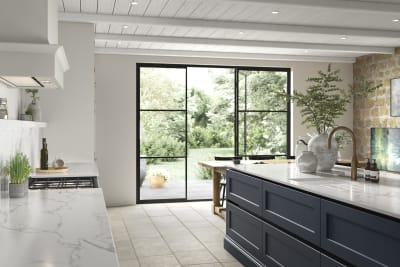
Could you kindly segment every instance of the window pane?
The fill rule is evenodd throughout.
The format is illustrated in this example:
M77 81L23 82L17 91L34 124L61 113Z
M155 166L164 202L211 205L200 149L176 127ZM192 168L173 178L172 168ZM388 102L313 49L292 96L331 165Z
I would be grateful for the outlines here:
M269 155L286 154L287 132L287 112L239 112L239 154L248 155Z
M172 156L185 156L185 143L186 139L185 130L185 112L159 111L140 111L140 155L144 155L148 157L155 156L171 157Z
M185 97L186 69L182 68L179 69L175 68L160 68L140 67L140 109L185 109Z
M287 102L281 98L277 98L277 92L287 92L287 72L261 71L251 71L239 70L239 110L278 110L283 111L287 109Z

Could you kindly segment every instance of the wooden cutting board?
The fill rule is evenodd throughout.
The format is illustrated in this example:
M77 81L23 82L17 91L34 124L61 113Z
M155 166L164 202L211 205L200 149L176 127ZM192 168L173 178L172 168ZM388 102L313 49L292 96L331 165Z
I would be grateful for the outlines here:
M36 173L63 173L68 171L68 167L61 167L59 168L49 167L48 170L43 170L39 168L36 168Z

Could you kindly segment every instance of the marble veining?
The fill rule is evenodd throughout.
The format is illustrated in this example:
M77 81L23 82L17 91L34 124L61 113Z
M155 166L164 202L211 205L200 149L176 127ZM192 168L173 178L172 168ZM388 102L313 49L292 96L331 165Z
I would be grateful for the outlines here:
M27 197L18 199L0 199L0 267L23 267L64 266L79 267L83 266L110 267L118 266L117 258L105 206L103 194L100 188L87 189L39 190L31 190Z
M335 175L331 175L324 173L300 173L295 164L243 164L237 165L233 168L259 177L268 180L319 195L331 199L339 201L396 218L400 219L400 179L392 175L388 177L381 177L379 184L364 181L364 179L359 177L357 181L353 181L348 177Z

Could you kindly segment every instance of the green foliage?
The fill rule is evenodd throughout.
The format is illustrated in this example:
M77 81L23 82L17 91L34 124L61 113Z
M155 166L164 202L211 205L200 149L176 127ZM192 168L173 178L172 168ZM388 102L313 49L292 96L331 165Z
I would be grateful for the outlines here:
M19 184L21 184L25 182L30 174L32 170L28 159L26 155L20 152L17 152L14 157L12 157L5 167L5 171L6 175L10 175L10 183Z
M302 123L306 125L309 128L314 127L319 134L328 132L331 128L335 127L335 120L344 114L347 110L347 105L352 102L353 96L365 96L371 92L372 92L383 85L371 86L373 83L362 80L358 81L348 90L339 87L339 83L343 81L339 76L340 70L331 70L331 64L329 64L326 73L318 70L318 76L314 77L308 77L307 82L313 83L306 89L305 93L300 92L295 90L293 95L288 97L282 93L280 95L289 99L295 102L297 106L301 108L300 111L303 118Z
M219 132L219 129L205 128L196 125L190 133L189 138L189 144L190 148L218 148L231 147L233 146L232 142L233 142L231 138L226 138L223 131Z
M203 180L211 180L212 178L212 172L210 168L208 168L200 166L198 169L198 173L197 177L198 177Z
M148 156L162 156L166 157L181 156L185 156L185 146L183 142L180 142L174 138L170 136L161 136L154 134L149 136L143 140L141 140L141 144L140 148L141 148L140 154ZM161 160L162 161L176 161L177 158L148 158L147 161L148 164L152 164L157 163Z

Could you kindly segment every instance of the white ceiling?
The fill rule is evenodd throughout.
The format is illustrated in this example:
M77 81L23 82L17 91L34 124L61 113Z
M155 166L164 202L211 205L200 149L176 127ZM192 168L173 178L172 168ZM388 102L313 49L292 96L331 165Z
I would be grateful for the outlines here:
M394 19L400 19L400 0L242 0L136 0L139 5L131 5L131 0L58 0L60 21L90 22L95 24L96 53L107 53L153 55L203 56L237 58L352 62L359 56L374 53L388 54L393 53L395 47L400 47L400 22L393 22ZM281 12L275 15L270 12L277 10Z

